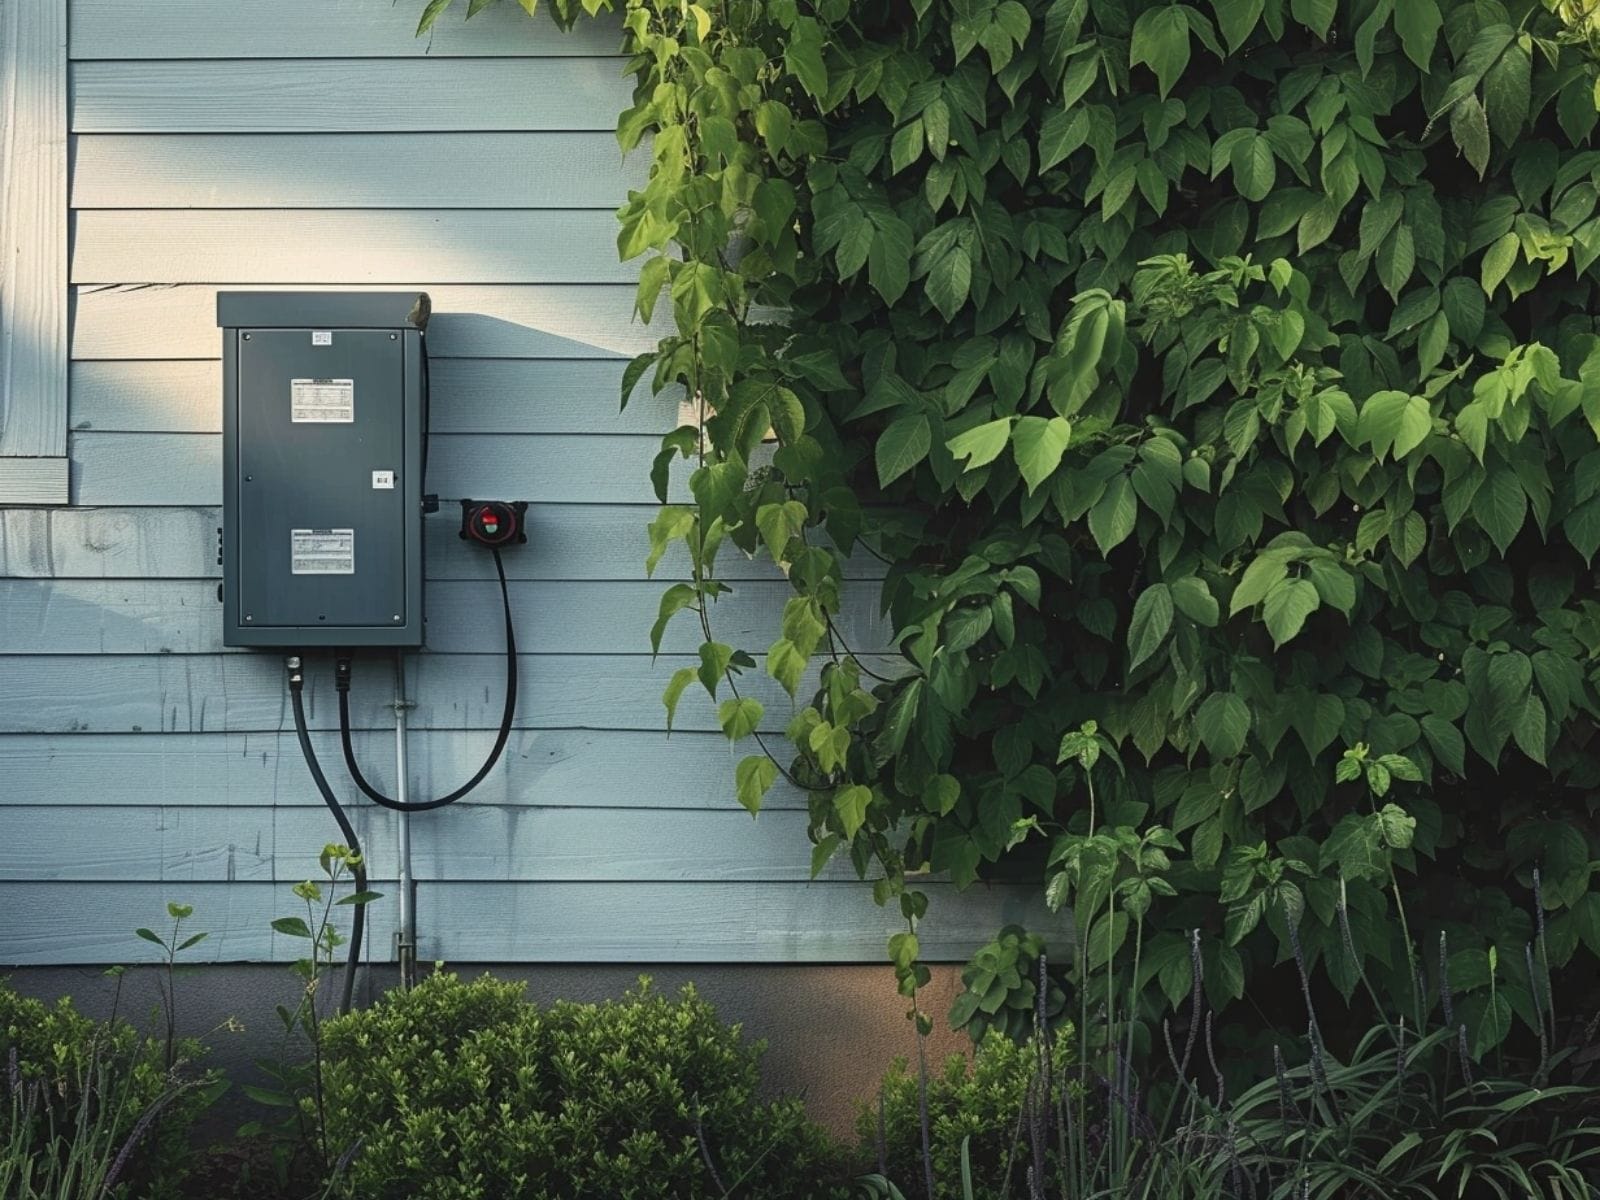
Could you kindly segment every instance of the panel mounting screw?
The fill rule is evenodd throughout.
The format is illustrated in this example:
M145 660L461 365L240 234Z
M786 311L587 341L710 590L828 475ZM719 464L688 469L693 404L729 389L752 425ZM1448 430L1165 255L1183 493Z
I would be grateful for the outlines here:
M245 614L244 620L248 622L253 620L253 615L249 614Z
M393 621L398 622L402 619L401 615L395 614L392 618Z
M389 333L389 340L397 340L397 334L393 333Z
M252 335L249 333L245 333L241 336L243 340L250 340Z

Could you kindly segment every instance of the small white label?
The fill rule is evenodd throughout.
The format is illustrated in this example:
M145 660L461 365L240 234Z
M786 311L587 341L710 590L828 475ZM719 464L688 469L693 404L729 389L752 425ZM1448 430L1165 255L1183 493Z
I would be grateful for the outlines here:
M315 346L327 346L332 344L332 331L312 331L312 344Z
M291 573L298 575L354 575L354 529L291 529Z
M291 379L291 419L293 423L354 423L354 379L299 379Z
M372 489L392 490L394 486L394 472L390 470L373 470L372 475Z

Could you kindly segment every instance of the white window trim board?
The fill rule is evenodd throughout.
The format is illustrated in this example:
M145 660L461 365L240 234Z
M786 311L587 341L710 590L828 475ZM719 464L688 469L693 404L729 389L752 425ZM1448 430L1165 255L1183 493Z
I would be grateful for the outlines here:
M0 504L60 505L69 503L67 383L68 377L67 0L0 0Z

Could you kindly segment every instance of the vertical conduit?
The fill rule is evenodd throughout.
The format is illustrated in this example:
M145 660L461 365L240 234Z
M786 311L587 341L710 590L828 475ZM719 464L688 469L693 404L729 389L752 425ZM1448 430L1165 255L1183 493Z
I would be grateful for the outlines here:
M398 820L399 904L400 927L397 936L401 987L408 990L414 985L416 976L417 937L415 903L415 884L412 867L411 812L402 810L397 813ZM402 805L408 802L409 767L407 749L407 712L411 705L406 695L404 651L397 649L395 655L395 688L394 703L396 740L395 753L395 800Z

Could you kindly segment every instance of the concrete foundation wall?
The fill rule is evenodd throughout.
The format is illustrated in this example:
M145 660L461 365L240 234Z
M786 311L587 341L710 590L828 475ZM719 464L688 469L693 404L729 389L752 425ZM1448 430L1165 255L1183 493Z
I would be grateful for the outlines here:
M487 970L501 978L526 981L530 1000L541 1004L559 999L598 1001L619 996L642 974L649 974L660 991L673 991L691 981L725 1021L742 1024L746 1038L767 1040L762 1079L770 1094L802 1095L812 1116L840 1136L852 1136L858 1104L871 1101L883 1073L897 1056L914 1060L917 1045L890 967L883 965L626 966L454 964L449 968L470 979ZM195 967L177 980L178 1020L183 1033L200 1037L212 1047L211 1060L235 1083L265 1083L252 1060L292 1056L273 1006L295 1002L298 981L285 966L252 964ZM108 1014L115 988L102 967L37 967L14 970L5 981L21 993L48 1001L69 994L84 1014L99 1018ZM957 968L938 967L921 1003L937 1020L928 1048L931 1064L967 1047L967 1038L948 1030L943 1018L961 985ZM159 1000L153 970L134 967L123 979L120 1014L151 1029ZM260 1111L236 1086L220 1103L201 1135L221 1139ZM362 983L367 999L393 982L389 972L377 967ZM244 1033L232 1033L221 1027L231 1017L244 1025Z

